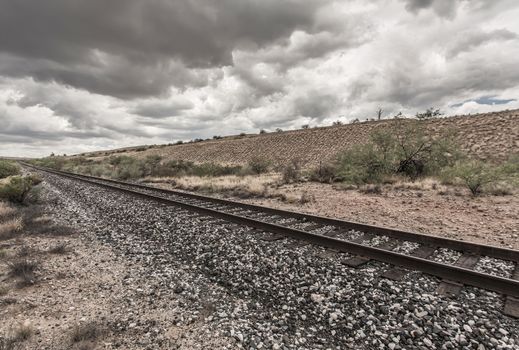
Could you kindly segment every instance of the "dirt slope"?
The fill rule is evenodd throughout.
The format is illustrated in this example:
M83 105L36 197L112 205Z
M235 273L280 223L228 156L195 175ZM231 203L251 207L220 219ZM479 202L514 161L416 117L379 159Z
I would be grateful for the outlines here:
M275 164L284 164L294 158L299 158L308 167L333 158L337 153L356 144L366 142L373 131L382 128L393 128L398 127L394 120L384 120L339 126L314 128L309 129L253 135L226 137L222 139L177 145L121 150L117 154L126 154L141 157L158 154L167 159L179 159L197 162L215 162L227 164L243 164L255 156L266 157ZM473 155L484 159L493 158L500 160L506 157L511 153L519 151L519 110L513 110L483 114L451 117L432 120L424 122L429 130L435 134L450 130L454 131L462 148ZM98 157L113 154L113 152L92 152L90 156Z

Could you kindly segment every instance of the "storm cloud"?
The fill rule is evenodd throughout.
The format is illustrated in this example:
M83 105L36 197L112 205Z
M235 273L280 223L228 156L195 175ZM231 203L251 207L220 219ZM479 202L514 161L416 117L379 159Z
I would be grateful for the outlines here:
M487 111L491 107L480 96L493 96L503 108L518 108L519 70L515 61L519 54L519 4L511 0L387 0L383 1L285 0L148 0L88 0L0 0L0 154L23 155L45 155L51 152L70 153L132 145L169 142L266 129L299 127L304 124L325 125L339 119L343 121L373 117L380 107L388 117L401 111L410 115L435 105L448 113Z

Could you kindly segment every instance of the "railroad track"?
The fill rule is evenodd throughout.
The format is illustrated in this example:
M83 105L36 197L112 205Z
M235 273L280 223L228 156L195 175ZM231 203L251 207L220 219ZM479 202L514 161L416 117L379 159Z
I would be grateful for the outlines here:
M161 189L143 185L37 167L26 163L21 163L27 167L129 194L161 203L179 207L196 212L213 220L223 220L247 226L261 234L263 239L273 241L289 237L299 240L301 244L315 244L328 248L327 254L344 255L343 263L350 266L360 266L372 260L392 265L381 275L386 278L400 280L411 271L418 271L441 278L437 291L441 294L457 295L465 284L503 294L505 298L504 314L519 318L519 251L510 249L467 242L387 228L307 214L254 205L178 191ZM498 261L502 261L511 268L507 276L500 276L478 271L477 266L480 260L489 258ZM442 253L454 253L455 260L448 262L441 262Z

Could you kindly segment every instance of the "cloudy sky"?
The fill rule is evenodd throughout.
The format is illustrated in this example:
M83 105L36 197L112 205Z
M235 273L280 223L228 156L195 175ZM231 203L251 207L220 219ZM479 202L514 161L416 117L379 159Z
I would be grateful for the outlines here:
M515 0L368 0L361 1L295 0L0 0L0 155L41 156L53 152L66 154L133 145L162 143L279 128L297 128L304 124L325 125L339 119L345 121L373 117L380 106L387 117L397 113L412 114L433 106L451 114L519 108L519 2Z

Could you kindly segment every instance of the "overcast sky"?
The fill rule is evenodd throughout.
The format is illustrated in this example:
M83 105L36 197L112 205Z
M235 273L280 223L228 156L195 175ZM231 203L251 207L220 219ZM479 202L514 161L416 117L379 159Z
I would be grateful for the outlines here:
M434 106L449 114L455 114L519 108L519 0L386 0L359 1L303 0L0 0L0 155L39 156L55 153L71 153L141 144L162 143L279 128L286 129L329 124L338 119L345 121L374 117L380 106L388 117L397 113L412 114Z

